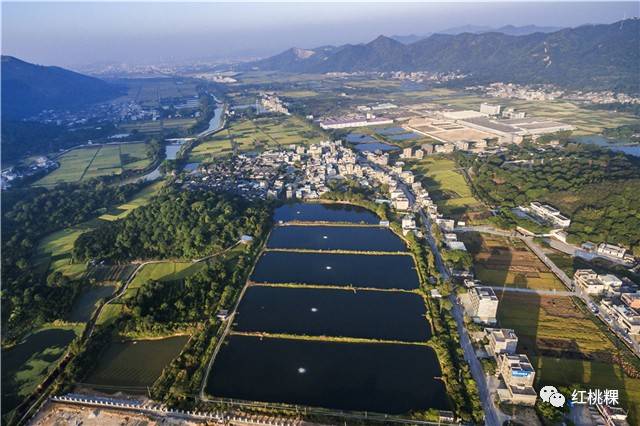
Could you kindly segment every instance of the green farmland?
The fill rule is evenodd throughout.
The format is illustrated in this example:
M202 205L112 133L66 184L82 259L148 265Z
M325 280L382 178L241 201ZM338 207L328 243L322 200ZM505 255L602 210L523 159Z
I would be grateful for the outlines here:
M151 163L146 154L146 143L133 143L131 144L106 145L86 147L74 149L62 155L57 159L61 166L33 184L39 186L53 186L60 183L76 182L102 176L121 174L125 170L142 170Z
M630 424L635 424L633 419L638 419L640 403L640 379L634 378L623 371L623 366L628 369L635 370L634 366L621 361L621 351L599 327L585 307L571 297L547 296L522 293L506 292L498 295L500 299L498 311L499 326L514 329L518 337L518 351L528 355L536 369L536 381L538 386L551 384L570 387L619 389L622 404L630 413Z
M261 117L253 120L245 120L234 122L226 129L218 133L213 137L196 145L189 154L189 161L196 162L210 161L216 158L229 155L234 151L243 152L273 148L294 144L303 144L307 145L320 142L324 139L324 132L314 128L307 122L294 116Z
M443 157L426 157L421 160L412 160L407 163L416 176L417 180L422 182L424 188L428 191L443 214L459 218L464 217L473 222L478 222L485 210L482 204L473 195L467 182L454 161Z

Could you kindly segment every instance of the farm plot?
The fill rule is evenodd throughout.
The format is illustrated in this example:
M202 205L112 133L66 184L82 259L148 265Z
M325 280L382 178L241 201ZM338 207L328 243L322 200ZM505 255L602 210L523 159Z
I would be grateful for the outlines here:
M90 267L87 273L87 278L95 280L97 282L109 282L113 283L126 281L138 266L127 264L125 265L111 265L107 266L103 265L99 265Z
M417 179L422 182L424 188L429 192L443 214L456 218L463 218L475 222L480 222L487 214L483 205L474 197L466 180L457 167L456 163L450 159L439 157L429 157L422 160L408 162L411 169L416 175Z
M120 145L120 155L121 167L125 170L138 170L146 168L150 164L150 160L147 156L146 149L146 144L140 143L138 144L126 144Z
M476 276L484 285L503 287L509 287L526 288L542 290L564 290L564 286L559 280L521 241L502 237L483 235L475 233L466 233L461 236L473 257Z
M127 170L141 170L149 164L149 160L146 156L146 143L132 143L126 144L93 146L74 149L62 155L57 159L61 166L33 184L37 186L53 186L60 183L76 182L97 177L122 173L123 168Z
M518 337L518 352L524 352L529 356L536 369L536 381L538 386L551 384L570 387L619 389L622 405L630 411L631 420L638 418L640 403L640 376L633 366L623 362L619 352L608 337L595 323L586 308L573 298L510 292L499 293L500 302L498 310L498 320L501 327L513 328Z
M81 180L86 170L100 149L100 147L90 147L88 148L81 148L75 149L64 154L58 158L60 167L34 183L34 185L41 186L53 186L59 183L72 182L76 182Z

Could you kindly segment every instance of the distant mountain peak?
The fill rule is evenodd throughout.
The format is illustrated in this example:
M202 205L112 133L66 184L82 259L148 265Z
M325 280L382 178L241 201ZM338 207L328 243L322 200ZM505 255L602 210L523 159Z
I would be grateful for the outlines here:
M540 27L533 25L521 27L506 26L497 31L475 33L467 31L479 28L466 26L455 29L464 33L448 34L438 33L406 45L395 39L382 35L365 44L345 45L325 50L314 49L294 54L291 50L259 61L243 65L243 68L316 73L370 71L411 71L460 72L469 75L469 80L481 84L496 81L539 84L546 83L593 89L612 89L633 93L640 93L640 83L637 78L637 71L640 67L640 51L636 48L640 43L640 21L631 19L615 23L564 29L557 31L552 27Z

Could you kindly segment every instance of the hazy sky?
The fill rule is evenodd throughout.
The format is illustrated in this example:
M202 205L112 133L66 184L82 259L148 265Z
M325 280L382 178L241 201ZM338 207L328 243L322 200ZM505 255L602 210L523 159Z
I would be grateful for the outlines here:
M639 2L489 2L467 3L458 2L404 3L154 3L26 2L8 2L2 1L2 53L16 56L28 61L49 65L76 66L102 62L149 63L165 61L186 61L200 58L215 59L270 55L293 46L314 47L321 45L366 42L380 34L391 35L422 34L468 24L497 27L509 24L517 25L576 26L587 23L608 23L639 14Z

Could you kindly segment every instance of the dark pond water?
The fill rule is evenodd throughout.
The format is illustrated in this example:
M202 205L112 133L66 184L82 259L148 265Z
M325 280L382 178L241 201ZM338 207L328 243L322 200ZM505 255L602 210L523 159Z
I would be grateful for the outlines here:
M596 135L590 135L588 136L582 136L573 138L579 143L591 144L607 148L614 151L618 152L622 152L629 155L640 157L640 145L626 145L611 139L606 138L602 136Z
M368 151L372 152L378 150L385 152L388 151L399 150L398 146L382 143L361 143L363 144L358 144L353 148L356 150L362 152Z
M418 279L412 257L408 255L364 255L284 252L266 252L259 258L251 279L256 282L273 283L292 283L363 287L387 289L415 289L419 287Z
M403 133L405 134L400 134L388 136L388 138L394 141L400 141L407 140L416 139L420 138L420 136L416 134L412 133Z
M376 131L377 134L385 136L392 135L396 135L404 133L406 133L405 129L401 127L388 127L377 130Z
M433 349L423 346L383 344L357 344L277 339L264 339L242 336L230 336L218 354L207 383L206 392L211 396L270 402L281 402L338 409L400 414L415 409L448 409L444 383L434 378L442 375Z
M239 306L234 331L260 331L272 333L381 339L408 341L425 341L431 337L429 322L425 319L426 309L421 297L413 293L368 291L362 290L355 292L347 290L270 287L254 286L246 291Z
M281 221L285 222L296 221L340 222L378 224L380 220L376 214L362 207L339 204L301 203L294 203L292 204L286 204L276 209L274 216L276 222Z
M139 388L144 390L146 386L151 386L160 375L162 371L180 352L188 340L188 336L177 336L154 340L142 340L119 342L113 342L101 356L95 369L85 382L93 385L98 389L113 391L121 390L127 388Z
M347 142L359 144L360 143L364 143L377 142L377 139L376 139L370 135L361 134L357 133L350 133L346 138Z
M96 307L98 301L112 295L116 289L116 285L96 285L83 290L78 298L75 302L72 310L70 314L69 320L73 322L86 322L90 320L92 314Z
M293 248L327 250L385 251L397 252L406 250L404 242L388 228L368 227L328 226L280 226L273 229L267 244L268 248Z
M32 378L39 375L43 377L47 369L52 367L54 362L59 359L76 335L74 331L62 329L47 329L35 333L29 336L21 343L8 350L3 350L1 363L2 371L2 414L10 411L19 405L23 400L20 389L30 379L21 380L16 377L16 373L23 371L28 373L24 376ZM39 371L30 371L33 367L42 369ZM33 366L25 364L33 362Z

